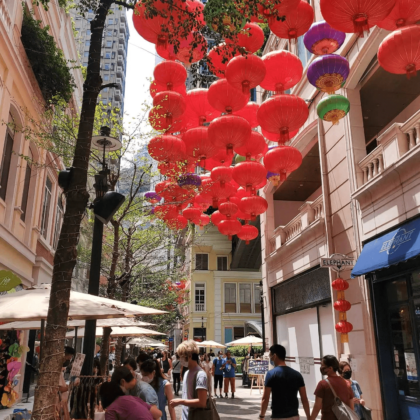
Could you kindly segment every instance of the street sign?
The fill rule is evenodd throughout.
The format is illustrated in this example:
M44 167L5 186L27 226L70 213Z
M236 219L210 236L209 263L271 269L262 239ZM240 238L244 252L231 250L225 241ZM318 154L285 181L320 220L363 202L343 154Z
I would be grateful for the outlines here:
M345 255L341 254L332 254L330 257L320 258L320 263L321 267L330 268L334 271L339 272L343 270L351 269L355 266L356 260Z
M174 341L174 337L169 337L169 341L172 342Z
M263 360L258 359L254 360L249 360L248 365L248 375L254 375L265 374L269 369L269 361L267 360Z

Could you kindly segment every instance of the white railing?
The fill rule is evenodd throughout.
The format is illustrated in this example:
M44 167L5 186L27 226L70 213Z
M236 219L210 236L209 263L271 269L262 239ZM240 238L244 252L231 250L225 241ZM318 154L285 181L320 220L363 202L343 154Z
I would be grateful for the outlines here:
M367 183L400 159L407 152L417 146L420 142L420 111L419 111L404 123L395 123L377 138L378 146L370 153L359 162L359 166L363 173L362 185Z
M205 304L203 303L195 303L195 312L204 312L205 310Z
M323 206L323 196L321 195L315 200L306 202L299 208L299 212L286 226L279 226L275 229L272 237L270 238L271 252L273 252L289 241L290 241L299 236L306 229L311 225L324 217Z

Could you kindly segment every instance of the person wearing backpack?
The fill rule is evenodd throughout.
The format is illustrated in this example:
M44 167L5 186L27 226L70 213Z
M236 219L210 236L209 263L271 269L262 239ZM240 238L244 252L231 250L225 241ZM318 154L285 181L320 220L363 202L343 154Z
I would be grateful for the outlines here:
M351 386L347 381L337 374L339 367L339 363L336 357L332 355L327 355L322 358L320 371L323 376L327 376L327 378L320 381L314 393L316 397L315 403L312 409L310 420L316 420L319 411L321 411L321 420L337 420L337 418L333 411L336 401L334 394L353 412L348 417L348 419L352 419L351 415L353 414L357 416L354 412L354 404L353 400L354 396Z
M172 373L173 379L173 384L174 392L176 396L179 396L180 385L181 373L181 362L178 353L175 353L175 359L172 363L173 367Z

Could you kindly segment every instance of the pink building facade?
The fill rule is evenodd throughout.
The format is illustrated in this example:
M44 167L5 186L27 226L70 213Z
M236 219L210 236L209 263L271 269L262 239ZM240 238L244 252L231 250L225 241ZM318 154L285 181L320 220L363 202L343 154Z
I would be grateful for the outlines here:
M320 259L338 253L357 259L367 245L382 244L382 237L394 231L404 231L404 224L420 222L420 176L418 172L420 157L420 78L408 79L403 75L391 75L379 67L376 54L380 43L389 33L376 27L364 38L348 35L338 54L346 57L350 64L350 76L339 93L350 99L351 111L338 125L323 122L317 117L316 105L325 95L310 85L306 77L307 66L314 58L304 47L302 37L293 46L271 34L263 54L285 48L298 55L305 68L301 82L290 92L307 100L310 118L290 144L300 149L303 156L302 166L277 187L269 182L261 193L269 203L268 211L261 216L262 254L262 273L264 289L266 345L281 343L287 348L287 363L303 373L310 399L314 400L313 392L321 376L319 369L322 356L332 354L351 363L354 377L361 386L366 403L373 411L373 419L420 419L420 391L417 371L420 361L420 298L417 302L420 262L413 257L396 265L389 263L351 279L351 270L342 271L341 276L351 284L345 296L352 306L346 317L353 326L348 343L342 343L334 327L339 317L332 305L337 298L331 284L338 274L320 266ZM258 95L260 103L268 98L271 93L261 90ZM318 1L314 6L317 20L322 20ZM378 258L372 253L372 262Z

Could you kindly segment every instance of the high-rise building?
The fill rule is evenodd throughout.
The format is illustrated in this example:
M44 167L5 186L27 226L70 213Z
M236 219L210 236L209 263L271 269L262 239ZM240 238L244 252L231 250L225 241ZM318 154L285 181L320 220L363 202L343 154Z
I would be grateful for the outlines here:
M119 86L115 88L106 88L101 91L101 100L106 105L110 103L112 107L119 108L122 115L124 111L125 83L126 79L127 55L129 32L126 10L116 5L111 5L112 14L108 14L103 34L103 38L101 58L101 73L104 84L115 83ZM75 28L77 32L76 41L81 59L82 65L86 67L88 63L91 33L90 23L94 16L94 12L91 8L86 16L82 16L78 15L76 10L72 10L72 16L75 22Z

